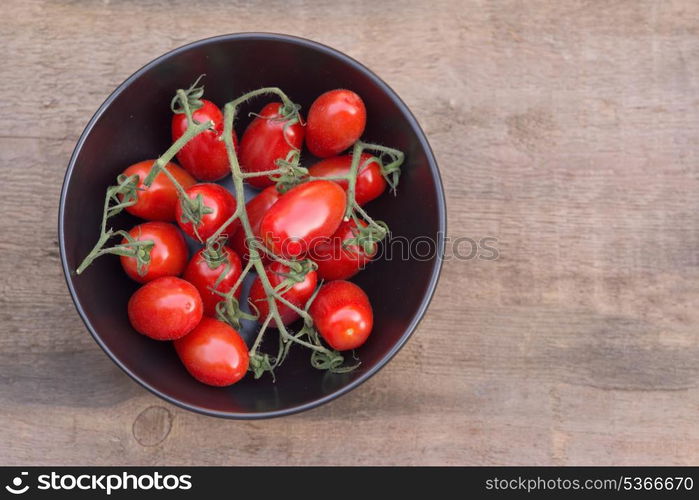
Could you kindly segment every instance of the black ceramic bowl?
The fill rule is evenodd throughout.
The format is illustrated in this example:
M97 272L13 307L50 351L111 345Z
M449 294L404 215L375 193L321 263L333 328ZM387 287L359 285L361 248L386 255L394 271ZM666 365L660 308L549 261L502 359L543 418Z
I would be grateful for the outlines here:
M439 275L445 227L445 200L437 166L424 134L408 108L388 86L364 66L340 52L306 39L270 34L233 34L202 40L177 49L152 61L121 84L98 109L80 137L67 170L60 199L59 236L63 268L74 303L91 334L113 361L135 380L157 395L184 408L215 416L237 418L263 418L288 414L315 407L353 389L383 367L405 343L426 311ZM104 190L127 165L162 154L170 144L170 101L176 88L184 88L205 72L206 97L220 105L250 90L266 86L279 86L306 111L316 96L333 88L348 88L358 93L366 102L368 121L363 139L401 149L406 156L397 198L387 193L365 207L375 217L387 222L394 235L404 242L421 238L432 243L434 255L427 259L403 259L396 251L391 259L381 258L353 279L367 292L373 305L375 317L374 330L367 343L358 350L362 365L350 374L329 374L310 367L307 351L295 347L284 365L277 370L275 384L269 375L255 381L250 375L230 388L212 388L197 382L185 371L170 343L156 342L134 332L125 313L128 299L138 286L124 275L117 257L102 257L78 277L73 271L97 240ZM265 100L256 100L239 113L238 134L244 129L247 111L260 109ZM113 225L128 228L138 221L125 214L117 217Z

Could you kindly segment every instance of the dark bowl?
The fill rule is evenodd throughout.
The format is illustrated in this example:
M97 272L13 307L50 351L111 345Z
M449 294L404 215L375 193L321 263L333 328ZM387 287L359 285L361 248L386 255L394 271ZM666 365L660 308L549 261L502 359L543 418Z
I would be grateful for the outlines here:
M81 136L70 160L61 193L59 217L59 237L63 270L75 305L92 336L113 361L135 380L158 396L184 408L214 416L234 418L261 418L279 416L315 407L357 387L384 366L405 343L424 314L435 289L441 266L445 227L445 200L438 169L426 137L412 114L394 91L363 65L336 50L305 39L273 34L231 34L198 41L174 50L150 62L121 84L98 109ZM154 341L136 333L129 324L126 312L127 301L138 285L125 276L116 257L102 257L78 277L73 271L97 240L104 191L127 165L162 154L170 144L170 100L177 88L185 88L201 74L206 73L206 97L220 105L250 90L266 86L279 86L306 111L316 96L332 88L348 88L358 93L366 102L368 121L364 139L402 149L406 157L397 197L386 194L368 205L367 210L375 217L387 222L392 231L392 258L380 258L352 280L368 293L375 310L375 327L367 343L357 351L362 365L352 373L334 374L318 371L310 366L308 352L300 348L293 348L286 362L276 371L276 383L268 375L256 381L250 375L230 388L213 388L195 381L182 367L171 344ZM256 100L238 114L242 118L236 125L239 135L246 123L248 111L260 109L265 100ZM423 258L401 258L410 241L423 253L430 249L433 254ZM127 215L119 215L112 225L127 228L138 222Z

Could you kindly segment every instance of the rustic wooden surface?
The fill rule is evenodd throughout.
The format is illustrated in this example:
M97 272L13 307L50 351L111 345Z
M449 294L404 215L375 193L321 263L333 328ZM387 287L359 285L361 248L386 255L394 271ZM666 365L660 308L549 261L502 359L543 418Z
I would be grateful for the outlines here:
M0 464L698 464L699 455L699 4L694 0L393 2L271 1L167 1L9 0L0 19L1 90L0 109L0 253ZM111 363L86 332L70 300L59 265L55 228L59 190L71 149L90 116L116 85L147 61L172 48L203 37L235 31L285 31L332 45L370 66L402 96L424 126L439 161L447 190L450 236L498 237L499 260L446 261L435 300L414 338L387 368L351 394L316 410L283 419L249 422L221 421L180 410L148 394Z

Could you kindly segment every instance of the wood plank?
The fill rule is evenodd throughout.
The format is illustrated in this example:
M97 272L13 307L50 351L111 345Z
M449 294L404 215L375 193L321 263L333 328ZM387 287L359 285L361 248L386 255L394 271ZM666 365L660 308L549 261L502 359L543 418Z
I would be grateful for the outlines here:
M346 5L328 1L206 2L206 9L181 0L140 2L9 0L0 23L3 93L0 103L0 232L0 408L0 464L696 464L699 460L699 364L699 223L699 4L690 0L612 2L484 0L386 3L363 0ZM115 86L148 60L189 41L229 31L287 31L332 45L365 63L397 90L423 124L440 163L447 191L450 237L498 238L498 260L447 260L436 297L416 335L390 365L362 387L324 407L281 420L230 423L177 409L142 390L108 360L86 332L70 301L59 266L56 237L57 202L64 169L78 136L94 111Z

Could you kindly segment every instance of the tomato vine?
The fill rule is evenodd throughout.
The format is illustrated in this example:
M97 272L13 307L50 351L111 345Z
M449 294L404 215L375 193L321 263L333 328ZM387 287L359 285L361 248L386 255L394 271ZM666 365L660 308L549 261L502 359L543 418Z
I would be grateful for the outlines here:
M274 378L274 370L283 363L292 345L298 345L311 350L311 364L316 368L333 372L347 372L357 367L358 363L347 365L344 355L323 345L308 311L321 286L316 289L303 309L286 299L283 294L318 266L310 259L295 260L283 258L265 247L255 236L246 210L244 180L254 177L268 176L276 183L278 191L282 193L301 183L316 179L346 180L348 184L344 220L354 220L357 227L353 238L345 242L345 246L356 245L369 254L390 231L384 222L373 219L356 201L355 191L362 153L368 151L373 153L372 161L378 161L383 175L394 194L399 181L404 155L401 151L381 145L358 141L353 145L351 165L348 174L318 179L309 175L308 170L300 165L301 151L293 147L287 157L276 161L276 169L258 172L242 172L233 141L233 128L240 105L258 96L273 95L282 101L281 115L286 127L302 121L298 106L278 87L265 87L245 94L225 104L223 130L218 139L224 142L233 180L236 210L205 242L204 257L212 270L222 266L221 278L227 271L225 253L226 229L237 220L248 244L249 254L248 260L235 284L225 293L209 288L224 299L216 305L217 318L239 329L241 320L258 320L261 324L249 353L249 369L257 379L269 371ZM167 164L192 139L206 130L213 130L213 122L197 123L192 114L201 104L204 90L199 77L187 90L178 89L171 103L172 112L187 115L187 129L155 162L143 183L147 189L160 171L167 176L177 190L182 210L182 222L191 222L195 230L203 215L211 212L200 197L192 200L167 168ZM138 175L125 178L120 177L117 184L108 188L106 194L100 236L95 246L76 270L79 275L98 257L107 253L136 257L140 273L148 264L153 241L136 241L127 232L106 227L108 219L127 207L136 203L138 194ZM254 268L265 291L269 313L261 319L256 309L253 314L242 311L236 295L246 275ZM272 286L264 266L263 255L289 267L278 287ZM296 333L284 326L277 303L287 306L302 318L304 324ZM273 323L279 334L278 350L274 355L261 351L262 340ZM104 245L117 234L127 241L109 248Z

